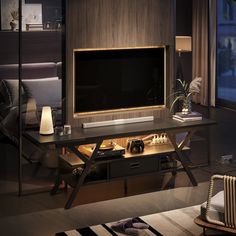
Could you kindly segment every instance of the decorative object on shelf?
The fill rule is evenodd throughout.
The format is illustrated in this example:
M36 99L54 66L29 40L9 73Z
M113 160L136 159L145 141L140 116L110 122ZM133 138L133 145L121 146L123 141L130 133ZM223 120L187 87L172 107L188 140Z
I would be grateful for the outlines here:
M26 30L27 24L29 25L33 25L34 24L39 26L41 26L37 28L37 30L41 30L43 29L42 22L42 4L38 4L35 3L31 4L22 4L22 16L23 14L22 23L22 30ZM36 30L35 28L31 27L31 30Z
M43 30L43 24L26 24L26 31L36 31Z
M14 31L15 30L17 25L14 20L14 18L10 23L11 31Z
M18 24L19 16L18 11L19 5L18 7L19 1L17 0L1 0L1 8L0 6L1 12L1 30L11 30L13 31L17 29L18 28Z
M162 134L158 134L154 135L154 136L150 144L152 145L155 144L153 145L158 144L162 144L167 143L168 139L167 140L167 135L164 133L160 133Z
M55 134L61 136L65 135L64 134L64 130L63 132L64 128L63 126L56 126L54 130Z
M18 29L19 14L18 10L19 6L19 1L17 0L1 0L1 29L4 30L9 30L13 31ZM31 4L27 4L22 1L22 30L26 30L26 24L42 24L42 4L34 4L36 3Z
M44 29L49 29L47 30L51 29L51 22L50 21L46 21L48 22L44 23Z
M71 125L65 125L63 126L56 126L54 129L55 134L61 136L66 135L70 135L71 133Z
M39 133L42 135L50 135L54 133L53 124L52 114L51 107L47 106L46 106L42 108L42 112L40 125L40 129Z
M55 29L61 29L62 24L61 20L56 20L55 25Z
M172 110L176 102L180 100L182 101L182 113L184 114L188 114L192 112L191 107L191 95L200 93L200 88L202 79L201 77L197 77L193 79L189 85L186 81L179 79L177 79L177 82L179 82L179 86L180 85L177 91L172 94L175 96L175 97L171 105L170 111L171 110Z
M181 61L181 53L186 52L191 52L192 50L192 37L190 36L176 36L176 51L178 52L178 56L177 73L177 79L179 79L183 80L184 77L183 74L182 66Z
M140 153L144 151L144 144L143 140L139 139L130 139L132 140L128 140L127 146L127 150L132 153Z
M183 99L182 106L182 113L185 114L191 113L192 109L192 107L191 98L189 97L187 97Z
M143 138L142 139L144 143L149 145L153 145L168 144L169 142L169 140L166 133L162 133L158 134L152 134L147 136Z
M116 144L116 143L111 140L107 141L102 141L104 142L100 145L99 150L100 151L106 151L113 150Z
M16 20L18 23L19 17L19 15L18 10L15 10L11 11L11 13L12 19L10 23L11 31L14 31L16 29L17 25Z
M118 158L122 158L125 153L125 148L119 145L112 141L110 143L104 140L102 144L100 146L96 156L95 159L100 159L113 158L111 159ZM87 144L89 145L80 145L78 148L79 151L87 156L91 157L92 153L93 154L95 147L95 145Z
M71 125L64 125L64 132L63 130L64 135L70 135L71 133Z

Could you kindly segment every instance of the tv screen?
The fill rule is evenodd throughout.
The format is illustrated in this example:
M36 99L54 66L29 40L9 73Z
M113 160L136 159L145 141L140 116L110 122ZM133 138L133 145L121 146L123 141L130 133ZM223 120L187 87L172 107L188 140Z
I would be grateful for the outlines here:
M74 112L78 114L93 112L111 112L115 110L120 110L132 108L143 108L155 106L160 106L165 104L165 47L159 47L155 48L152 47L148 48L119 49L107 50L74 50Z

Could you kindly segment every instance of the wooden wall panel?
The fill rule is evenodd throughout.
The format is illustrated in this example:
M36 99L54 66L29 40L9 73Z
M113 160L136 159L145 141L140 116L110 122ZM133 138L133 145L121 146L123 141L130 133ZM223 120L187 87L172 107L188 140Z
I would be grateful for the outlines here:
M173 0L84 0L71 0L67 2L67 17L66 21L67 25L67 58L66 62L67 86L67 121L73 126L77 126L86 121L103 120L117 118L135 117L145 115L166 116L166 109L161 109L157 111L128 112L121 114L116 114L90 117L81 119L73 119L73 112L73 48L108 48L127 47L168 45L167 68L168 92L170 89L170 82L173 78L174 70L174 37L175 33L174 12L175 5Z

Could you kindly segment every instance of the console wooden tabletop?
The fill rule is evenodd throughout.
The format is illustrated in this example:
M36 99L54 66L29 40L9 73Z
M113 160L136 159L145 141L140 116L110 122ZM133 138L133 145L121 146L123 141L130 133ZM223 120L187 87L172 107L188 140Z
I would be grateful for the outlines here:
M23 134L28 138L37 144L45 145L50 144L64 145L66 143L79 143L84 144L93 142L99 139L108 139L124 137L142 135L159 132L174 131L180 132L194 128L198 128L217 124L215 121L204 118L202 120L185 122L181 122L170 119L161 120L163 119L156 119L152 121L144 122L140 123L126 124L111 126L99 127L95 128L91 128L73 127L71 135L66 135L60 136L56 134L48 135L40 135L38 131L28 131Z

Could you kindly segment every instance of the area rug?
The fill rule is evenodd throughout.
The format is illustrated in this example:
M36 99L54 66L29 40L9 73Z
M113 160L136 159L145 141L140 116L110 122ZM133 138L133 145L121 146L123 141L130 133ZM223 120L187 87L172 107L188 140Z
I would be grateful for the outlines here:
M200 207L199 205L195 206L168 211L144 216L136 217L138 221L149 225L148 229L139 229L136 235L145 236L163 235L166 236L193 236L202 235L202 229L194 223L194 218L199 215ZM97 225L79 229L76 229L55 234L58 236L118 236L128 235L126 234L117 232L113 230L111 226L116 222L111 222L105 224Z

